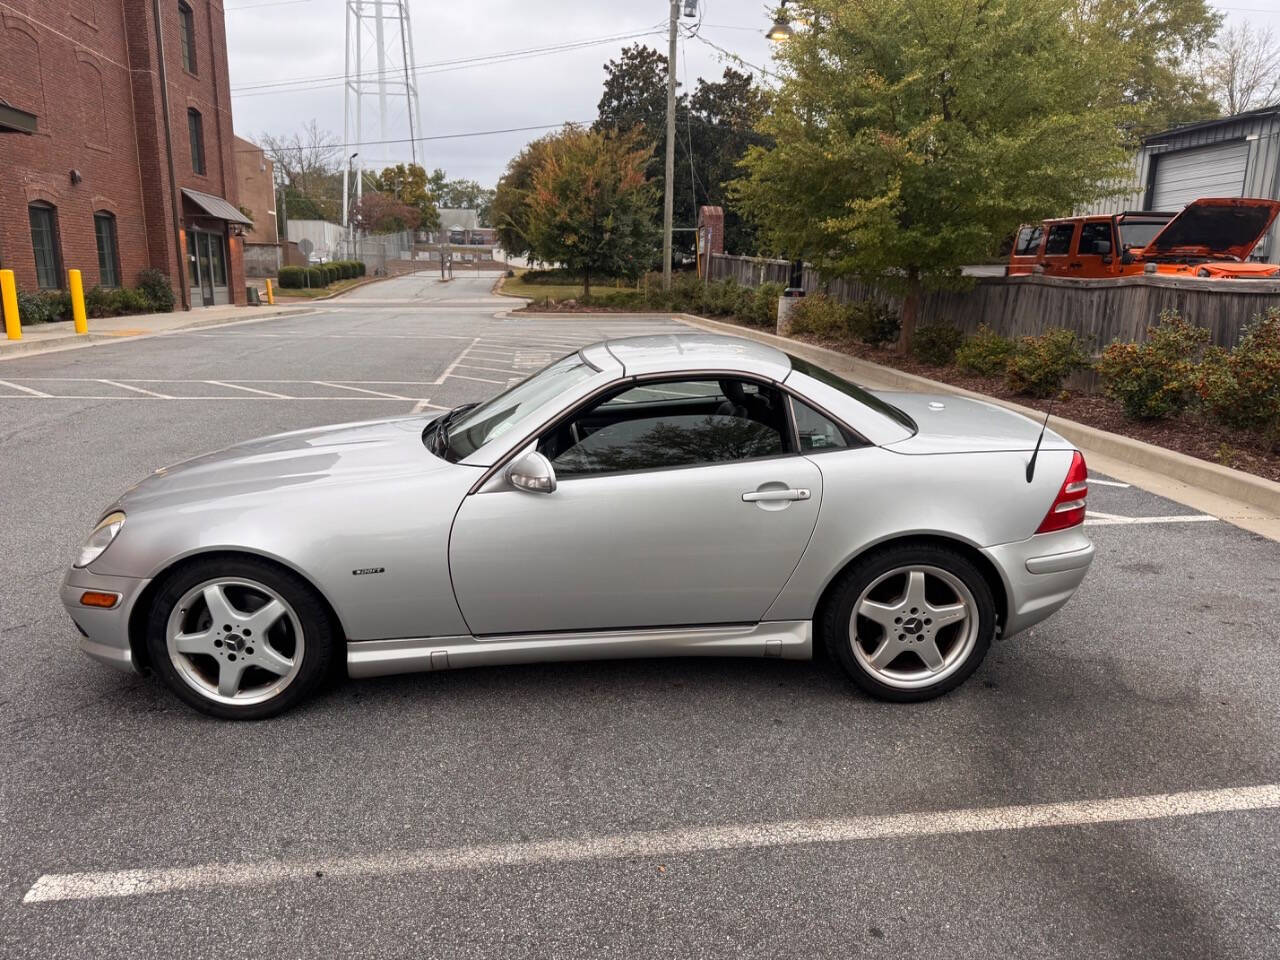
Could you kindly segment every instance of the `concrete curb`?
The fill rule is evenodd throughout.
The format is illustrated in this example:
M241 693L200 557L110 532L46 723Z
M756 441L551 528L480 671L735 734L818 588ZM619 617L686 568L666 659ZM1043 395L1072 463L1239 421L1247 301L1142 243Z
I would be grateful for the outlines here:
M1048 421L1051 427L1072 443L1112 458L1280 515L1280 483L1066 419L1054 416ZM893 388L916 392L943 393L968 397L999 405L1037 420L1044 419L1042 411L870 362L832 350L758 330L686 314L678 314L679 319L704 329L741 336L778 347L805 358L821 362L837 371L848 370L855 376Z

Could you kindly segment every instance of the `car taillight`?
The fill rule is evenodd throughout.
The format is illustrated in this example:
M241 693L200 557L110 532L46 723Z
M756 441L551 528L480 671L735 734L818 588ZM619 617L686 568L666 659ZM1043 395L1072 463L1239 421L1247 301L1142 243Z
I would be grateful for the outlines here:
M1087 468L1084 458L1079 451L1075 451L1065 479L1054 501L1036 533L1038 534L1058 531L1082 523L1085 517L1088 487Z

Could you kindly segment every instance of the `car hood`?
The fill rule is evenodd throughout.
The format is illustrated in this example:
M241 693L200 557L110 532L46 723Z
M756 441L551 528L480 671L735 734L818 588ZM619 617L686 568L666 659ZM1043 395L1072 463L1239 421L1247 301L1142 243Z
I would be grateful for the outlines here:
M427 451L420 438L432 415L335 425L295 431L252 440L159 469L123 494L119 504L126 512L141 507L172 507L208 499L276 493L291 494L316 483L366 482L372 479L428 472L447 468L449 464Z
M1144 259L1172 256L1196 256L1243 260L1249 255L1280 212L1280 201L1251 198L1207 198L1194 201L1168 223L1142 250Z
M1034 448L1041 431L1041 423L1001 406L960 396L881 391L872 392L907 413L917 423L918 433L908 438L885 445L885 449L904 454L937 454L979 452L1029 451ZM1053 431L1046 429L1042 444L1043 449L1074 449L1071 444Z

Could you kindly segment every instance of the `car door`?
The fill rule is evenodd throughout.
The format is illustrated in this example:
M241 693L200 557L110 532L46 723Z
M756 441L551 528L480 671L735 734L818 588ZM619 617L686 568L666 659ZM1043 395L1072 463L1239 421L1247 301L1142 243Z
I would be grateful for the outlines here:
M1114 273L1112 266L1115 261L1113 254L1115 245L1111 217L1086 219L1081 226L1077 243L1076 255L1072 259L1073 275L1091 278L1100 278L1110 276ZM1075 268L1077 262L1080 266Z
M1042 259L1045 273L1058 276L1071 276L1078 275L1081 265L1074 260L1076 224L1074 221L1060 221L1049 225L1044 243Z
M538 448L557 470L556 487L550 494L516 490L500 474L462 502L450 540L450 564L456 598L471 631L481 635L757 622L795 569L812 533L821 497L821 473L799 452L780 389L741 377L700 378L678 377L630 384L558 422L537 439Z

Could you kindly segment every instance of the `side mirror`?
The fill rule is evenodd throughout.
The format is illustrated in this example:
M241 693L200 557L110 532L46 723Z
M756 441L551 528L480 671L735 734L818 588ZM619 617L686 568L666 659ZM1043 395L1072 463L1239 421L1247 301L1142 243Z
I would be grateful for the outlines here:
M1122 264L1129 265L1135 262L1135 257L1127 248L1122 252L1121 259Z
M546 457L535 450L530 450L517 458L507 469L506 476L511 485L518 490L535 493L553 493L557 485L555 473L551 463Z

